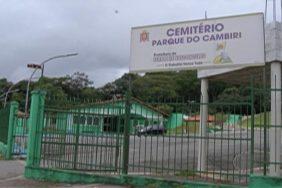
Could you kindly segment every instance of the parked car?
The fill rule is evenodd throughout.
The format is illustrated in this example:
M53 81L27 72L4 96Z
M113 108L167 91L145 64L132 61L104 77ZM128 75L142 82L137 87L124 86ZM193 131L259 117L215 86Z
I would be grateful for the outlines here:
M145 135L161 135L166 133L166 128L161 124L159 125L157 124L153 125L149 125L139 129L138 131L137 129L137 134L138 136Z

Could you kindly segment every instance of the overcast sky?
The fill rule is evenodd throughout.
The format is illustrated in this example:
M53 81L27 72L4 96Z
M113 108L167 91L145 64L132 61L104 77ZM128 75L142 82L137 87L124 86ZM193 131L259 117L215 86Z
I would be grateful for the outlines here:
M128 71L130 49L130 27L152 24L190 20L204 18L205 9L208 13L208 17L214 17L255 12L263 12L265 0L149 0L33 0L0 0L0 43L2 47L0 51L0 76L5 77L14 82L25 79L31 74L31 70L26 68L26 63L39 63L44 60L55 55L77 52L79 55L75 57L60 59L49 62L46 66L45 76L63 76L78 71L87 73L94 82L95 87L101 86L107 82L112 81Z

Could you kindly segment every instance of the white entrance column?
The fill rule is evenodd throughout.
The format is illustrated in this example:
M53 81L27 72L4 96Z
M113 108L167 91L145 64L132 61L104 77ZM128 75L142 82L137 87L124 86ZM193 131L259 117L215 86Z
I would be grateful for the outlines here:
M198 166L198 171L206 171L207 167L206 165L207 163L207 138L206 140L207 134L207 129L208 109L208 99L209 101L208 94L208 79L206 78L202 78L201 81L201 96L200 115L200 120L199 135L201 138L199 139L198 152L198 163L197 168Z
M281 89L281 63L279 62L272 62L271 65L271 126L269 135L270 147L270 162L273 163L277 163L275 164L271 164L269 165L270 169L270 175L273 176L280 176L280 164L281 160L280 156L281 136Z

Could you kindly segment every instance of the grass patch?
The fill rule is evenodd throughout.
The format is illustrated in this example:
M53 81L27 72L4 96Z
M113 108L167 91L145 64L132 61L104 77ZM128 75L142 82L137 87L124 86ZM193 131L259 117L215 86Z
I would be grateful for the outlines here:
M216 113L215 115L214 113L215 119L216 121L220 121L223 122L227 121L228 117L228 114L220 113Z
M259 113L261 114L255 114L254 117L254 127L257 128L264 128L265 114L263 113ZM242 122L239 123L243 126L241 127L250 128L251 128L251 116L244 116ZM266 123L267 129L270 123L270 112L266 112Z

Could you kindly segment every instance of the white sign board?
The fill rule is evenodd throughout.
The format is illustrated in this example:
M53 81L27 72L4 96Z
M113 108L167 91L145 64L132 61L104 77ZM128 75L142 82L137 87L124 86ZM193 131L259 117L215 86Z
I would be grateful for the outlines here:
M263 17L262 13L252 14L228 17L210 19L158 25L139 27L132 28L131 37L131 47L130 72L144 72L165 71L191 69L248 66L253 66L264 65L264 42Z

